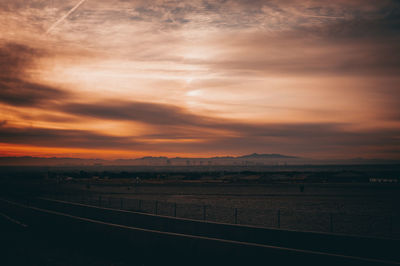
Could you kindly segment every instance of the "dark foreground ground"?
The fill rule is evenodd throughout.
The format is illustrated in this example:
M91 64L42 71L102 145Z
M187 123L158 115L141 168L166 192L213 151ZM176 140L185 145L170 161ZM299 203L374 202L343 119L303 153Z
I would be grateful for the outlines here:
M9 266L29 265L40 266L68 266L72 265L83 266L90 266L94 265L105 266L116 265L114 266L137 265L145 265L142 263L135 264L131 262L127 263L122 261L116 257L103 256L104 254L95 250L88 251L87 249L83 249L79 244L79 239L74 242L67 242L36 231L28 226L26 227L11 220L9 216L5 217L3 212L0 214L1 240L0 238L1 248L0 265ZM132 255L135 256L134 251Z
M388 254L376 257L379 261L362 261L364 265L384 265L386 260L391 265L398 264L395 254L400 253L398 249L399 215L400 188L397 183L385 184L346 182L289 182L259 183L260 175L238 173L242 180L227 183L209 179L183 180L167 180L157 177L139 181L135 178L48 178L20 178L24 171L18 171L17 178L10 177L9 172L0 179L0 197L25 205L2 204L0 210L1 256L0 265L160 265L195 264L193 260L199 265L209 264L214 265L254 265L270 263L274 265L292 265L301 261L310 263L300 265L357 265L358 261L342 259L335 260L331 255L308 261L307 255L294 255L293 260L284 252L262 247L244 249L234 244L204 240L178 240L173 237L162 237L142 230L156 229L167 233L174 229L189 235L204 234L213 237L217 231L199 221L192 221L185 225L185 231L172 220L159 220L151 227L155 219L135 213L131 218L122 212L107 212L106 208L128 210L160 215L173 216L198 220L204 220L268 227L266 236L257 240L263 245L285 248L293 236L296 241L296 250L306 248L308 240L299 234L292 234L289 230L312 231L324 230L338 234L340 247L341 234L363 234L370 231L369 240L372 246L377 246L376 250L352 252L351 246L341 253L365 257L375 253ZM91 211L91 207L80 208L40 202L36 199L44 197L101 206L97 211ZM117 230L98 223L68 220L64 214L93 219L97 221L142 228ZM61 217L32 209L37 207L62 213ZM249 233L240 233L239 240L256 241ZM233 259L244 250L255 256L242 257L241 261ZM313 240L312 247L318 248L318 241ZM319 250L330 254L333 248ZM212 259L220 255L218 262ZM256 261L257 256L264 261ZM136 208L141 203L141 209Z
M155 215L96 207L42 198L1 198L0 203L2 214L2 228L7 229L4 240L8 246L3 250L7 252L3 257L5 265L157 265L205 265L265 265L266 263L274 265L346 265L398 265L398 240L378 239L330 234L311 233L240 226L164 217Z

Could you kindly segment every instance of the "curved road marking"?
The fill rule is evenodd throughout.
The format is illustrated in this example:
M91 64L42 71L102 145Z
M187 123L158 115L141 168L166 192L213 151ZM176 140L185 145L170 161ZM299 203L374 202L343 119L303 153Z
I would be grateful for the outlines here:
M220 242L225 243L229 243L238 245L260 247L270 249L281 250L298 253L313 255L321 255L329 257L334 257L359 261L388 264L400 265L400 262L394 261L389 261L374 259L352 256L335 254L323 252L305 250L283 247L274 246L262 244L253 243L249 242L244 242L208 237L177 233L161 231L141 228L111 223L101 221L88 218L85 218L68 214L59 212L26 205L19 203L0 198L0 200L25 208L27 208L56 215L67 217L78 220L86 221L99 224L108 225L108 226L121 228L139 231L159 234L186 238L199 239Z
M28 227L29 226L17 220L12 218L5 214L0 212L0 216L1 216L14 223L20 226L24 227Z

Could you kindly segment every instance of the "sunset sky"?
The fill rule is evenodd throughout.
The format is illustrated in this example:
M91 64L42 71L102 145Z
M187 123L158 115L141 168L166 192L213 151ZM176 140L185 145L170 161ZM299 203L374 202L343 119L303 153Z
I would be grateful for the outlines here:
M20 156L102 158L135 158L145 156L208 156L241 155L251 153L276 153L314 158L383 158L400 159L400 1L361 1L227 0L156 1L101 0L0 0L0 156Z

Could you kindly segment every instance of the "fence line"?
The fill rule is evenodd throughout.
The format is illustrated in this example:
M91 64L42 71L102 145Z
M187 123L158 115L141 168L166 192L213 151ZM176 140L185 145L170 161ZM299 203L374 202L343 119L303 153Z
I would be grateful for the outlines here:
M365 214L356 214L310 211L292 211L281 209L276 210L244 208L226 207L210 205L191 204L153 200L146 200L135 198L105 197L101 195L78 196L71 194L57 194L56 198L69 201L82 203L90 205L141 212L150 213L167 216L235 224L250 225L265 227L272 227L286 229L323 232L339 233L381 237L400 238L400 217L397 215L391 215L381 216Z

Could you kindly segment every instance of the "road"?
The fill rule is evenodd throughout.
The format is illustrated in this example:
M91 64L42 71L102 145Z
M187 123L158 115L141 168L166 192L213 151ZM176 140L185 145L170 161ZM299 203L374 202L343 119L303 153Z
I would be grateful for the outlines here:
M27 200L1 199L2 228L13 227L22 231L17 235L23 238L35 239L23 233L33 234L38 237L38 242L53 243L48 251L33 243L24 244L27 248L27 254L53 254L51 249L58 246L64 248L59 254L68 253L74 254L74 250L79 250L82 257L86 257L94 263L84 265L103 265L109 261L116 263L127 263L137 265L180 264L192 264L201 265L206 264L225 265L233 264L242 265L251 262L272 262L281 265L322 265L399 265L398 250L398 241L381 239L351 238L338 235L304 234L282 230L271 230L248 227L196 221L103 208L37 198ZM375 245L375 256L368 250L362 251L362 247L353 246L353 251L339 247L349 241L361 245L366 241ZM12 232L9 238L13 238Z

